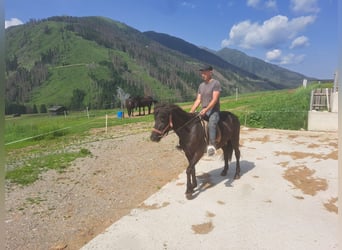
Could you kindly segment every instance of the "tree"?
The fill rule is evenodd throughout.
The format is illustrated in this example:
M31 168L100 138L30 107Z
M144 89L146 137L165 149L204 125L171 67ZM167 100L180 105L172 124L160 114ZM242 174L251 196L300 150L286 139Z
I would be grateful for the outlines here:
M32 113L37 114L38 112L38 110L36 104L34 104L33 107Z
M85 91L84 91L80 89L74 89L73 91L73 95L71 99L70 108L71 109L75 110L79 110L81 109L83 105L83 101L86 94Z
M41 104L40 107L40 113L47 113L47 108L45 104Z

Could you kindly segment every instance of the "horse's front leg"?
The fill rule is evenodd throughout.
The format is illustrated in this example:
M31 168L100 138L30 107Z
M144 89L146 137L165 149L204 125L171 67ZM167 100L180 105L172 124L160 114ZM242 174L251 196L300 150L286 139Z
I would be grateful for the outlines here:
M193 167L191 172L192 182L192 187L193 189L197 187L197 183L196 172L195 167Z
M189 165L187 169L186 170L187 178L187 182L186 197L190 199L195 187L197 187L197 182L196 175L195 166L201 157L202 157L203 153L202 151L196 152L193 153L191 150L185 149L183 148L189 163Z
M186 193L185 193L187 196L192 194L193 192L193 184L191 180L193 179L194 171L195 173L193 166L191 165L189 165L186 170L187 178L187 184ZM197 183L196 184L197 186Z

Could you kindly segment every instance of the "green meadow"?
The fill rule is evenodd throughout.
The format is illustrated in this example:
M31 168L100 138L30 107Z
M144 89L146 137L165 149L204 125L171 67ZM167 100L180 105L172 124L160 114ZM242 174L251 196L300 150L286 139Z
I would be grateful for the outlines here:
M71 112L65 116L52 116L48 114L23 115L19 117L13 117L9 116L5 118L5 148L6 180L22 185L27 185L39 179L40 173L52 169L62 172L78 157L91 157L91 152L81 145L91 137L93 141L95 136L89 136L94 129L105 131L109 129L118 129L119 135L120 125L135 123L143 129L138 131L149 131L153 125L153 115L148 115L121 119L117 118L118 109L109 109L107 110L95 110L76 112ZM311 92L318 85L310 85L310 87L285 90L257 92L226 97L221 97L221 110L228 110L236 114L239 118L242 126L258 128L270 128L292 130L307 130L307 121ZM186 110L190 109L192 103L179 103L178 105ZM104 139L106 133L104 131L96 140ZM330 85L320 87L331 87Z

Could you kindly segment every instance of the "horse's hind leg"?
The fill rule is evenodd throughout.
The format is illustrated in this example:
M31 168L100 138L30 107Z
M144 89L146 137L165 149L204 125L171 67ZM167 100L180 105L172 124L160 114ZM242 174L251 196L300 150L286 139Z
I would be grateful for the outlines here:
M233 150L232 146L230 142L228 142L228 144L223 147L222 147L224 155L224 167L221 173L221 176L226 176L229 169L229 160L231 159L232 151Z
M239 179L240 177L240 154L239 143L235 143L234 148L235 155L236 161L236 170L235 174L234 179Z

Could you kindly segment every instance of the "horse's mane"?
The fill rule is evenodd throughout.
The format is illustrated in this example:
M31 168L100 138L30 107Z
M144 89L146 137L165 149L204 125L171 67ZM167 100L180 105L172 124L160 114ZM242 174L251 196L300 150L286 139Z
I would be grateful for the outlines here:
M175 111L179 113L181 115L185 115L191 117L192 117L196 114L190 113L184 110L179 106L175 104L169 103L158 103L155 107L155 112L164 112L169 113L173 111Z

